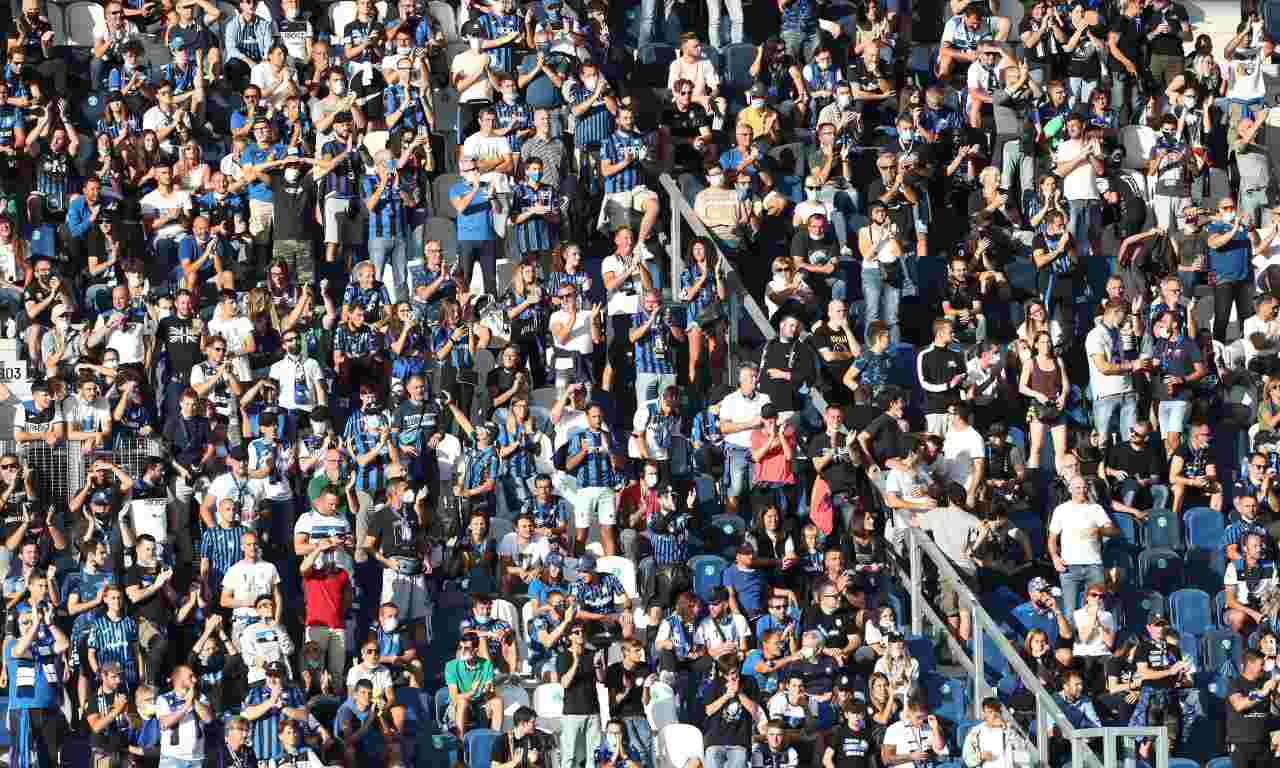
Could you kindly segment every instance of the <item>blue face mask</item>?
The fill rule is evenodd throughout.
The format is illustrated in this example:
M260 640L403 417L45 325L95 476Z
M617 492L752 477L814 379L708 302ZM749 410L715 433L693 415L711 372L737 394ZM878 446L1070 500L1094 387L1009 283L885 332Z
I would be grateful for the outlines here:
M542 173L541 171L536 171L530 170L526 171L526 175L529 181L533 182L537 182L540 180Z

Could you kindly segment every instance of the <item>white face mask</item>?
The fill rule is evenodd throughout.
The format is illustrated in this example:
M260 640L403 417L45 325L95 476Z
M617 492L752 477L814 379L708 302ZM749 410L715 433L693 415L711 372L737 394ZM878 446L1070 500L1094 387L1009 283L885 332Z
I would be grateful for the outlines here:
M709 185L717 188L721 186L721 182L724 176L717 174L715 175L709 175L706 177Z
M1187 109L1191 109L1195 108L1197 102L1194 97L1186 97L1182 99L1182 103L1183 107Z
M1222 213L1222 220L1225 222L1230 223L1234 221L1236 215L1234 211L1228 211Z
M517 94L513 91L504 91L502 95L505 102L509 104L515 103Z
M331 84L330 89L333 95L341 97L346 93L346 84L343 82L335 82Z
M589 79L583 78L582 82L584 87L589 91L594 91L597 84L597 79L593 78Z
M397 53L402 56L408 56L412 51L412 47L408 46L397 47Z
M762 98L753 98L751 101L751 107L754 109L763 109L766 104L766 100Z
M812 202L817 200L818 194L818 190L805 189L806 200Z
M647 487L652 488L656 487L659 480L658 475L654 474L645 474L645 483Z
M611 735L607 737L608 746L611 753L616 754L621 750L621 740L616 736Z
M482 42L481 38L475 37L469 38L469 44L471 51L476 52L480 52Z
M297 181L301 173L300 169L291 167L285 169L284 174L285 178L289 183L293 183Z
M287 11L287 18L290 20L296 20L300 14L299 10L295 8Z
M392 617L388 618L381 619L381 625L384 632L394 632L398 627L398 617Z
M844 95L842 94L837 96L837 102L840 108L844 109L849 107L852 102L852 95Z

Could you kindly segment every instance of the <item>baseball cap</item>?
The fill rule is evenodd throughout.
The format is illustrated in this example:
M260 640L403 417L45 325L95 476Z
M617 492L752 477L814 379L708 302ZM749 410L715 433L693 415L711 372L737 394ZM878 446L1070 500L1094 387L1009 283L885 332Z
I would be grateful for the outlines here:
M767 403L762 406L760 414L762 419L769 419L776 418L778 414L777 408L771 403Z
M248 455L246 449L242 446L233 446L228 452L227 456L231 459L242 462L248 460Z
M729 601L729 593L727 588L723 587L716 587L711 592L708 603L723 603Z
M579 557L577 564L577 570L580 572L595 572L598 562L596 555L587 551Z
M1044 577L1036 577L1031 579L1027 586L1028 593L1049 591L1049 583Z
M1148 616L1147 624L1152 626L1159 625L1169 626L1170 622L1166 615L1162 612L1154 612Z

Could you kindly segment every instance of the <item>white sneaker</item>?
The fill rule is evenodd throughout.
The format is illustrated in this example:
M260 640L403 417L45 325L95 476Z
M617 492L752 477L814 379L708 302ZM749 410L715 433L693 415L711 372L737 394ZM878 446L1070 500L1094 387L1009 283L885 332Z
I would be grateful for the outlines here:
M843 260L852 260L853 256L853 252L851 248L847 246L841 246L841 255Z

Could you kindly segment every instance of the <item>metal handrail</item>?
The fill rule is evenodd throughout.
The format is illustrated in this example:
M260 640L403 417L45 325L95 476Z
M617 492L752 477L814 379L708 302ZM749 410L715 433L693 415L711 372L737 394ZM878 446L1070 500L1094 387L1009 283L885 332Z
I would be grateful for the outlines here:
M917 635L922 633L924 619L941 630L952 652L952 657L973 679L973 719L982 719L981 704L993 689L985 679L984 651L984 635L989 634L996 648L1036 701L1036 744L1041 766L1049 766L1050 730L1054 727L1072 744L1072 768L1103 765L1107 768L1116 768L1115 739L1125 737L1154 738L1157 743L1155 768L1168 768L1169 742L1167 729L1152 726L1131 728L1119 727L1076 729L1066 717L1053 697L1031 670L955 569L950 560L921 529L908 528L910 580L911 632ZM948 581L970 611L973 632L971 657L964 647L951 633L947 624L924 599L922 594L923 560L926 555L936 567L940 578ZM1100 761L1087 742L1092 738L1103 738L1104 758Z
M672 214L669 254L671 259L671 278L669 282L674 298L677 294L680 278L684 271L683 224L687 224L695 237L702 238L713 245L719 263L724 265L727 290L725 313L728 330L725 359L728 375L727 381L736 382L732 375L737 366L733 358L740 350L738 321L740 308L753 321L766 341L777 336L766 315L745 287L740 274L731 260L727 259L716 241L687 202L677 182L667 172L659 176L659 182L667 194Z

